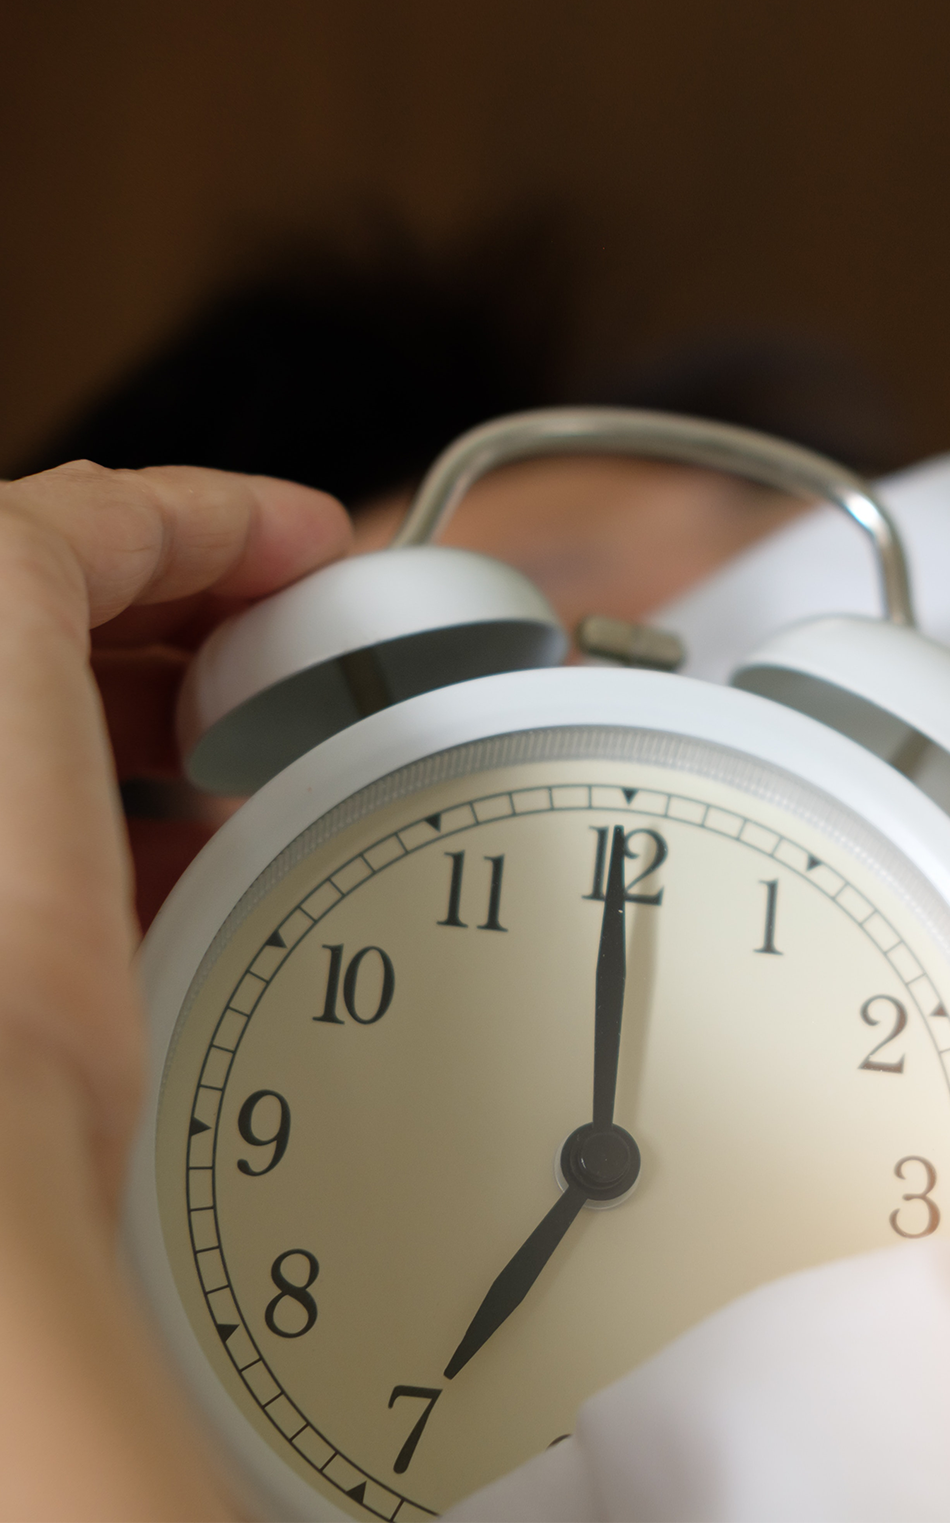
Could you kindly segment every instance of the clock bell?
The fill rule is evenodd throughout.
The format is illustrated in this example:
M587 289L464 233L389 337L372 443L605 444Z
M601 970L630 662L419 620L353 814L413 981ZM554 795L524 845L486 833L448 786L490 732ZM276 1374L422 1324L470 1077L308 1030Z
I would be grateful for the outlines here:
M221 625L198 654L186 680L179 711L179 736L189 775L202 788L229 794L249 794L308 750L361 718L409 698L476 677L557 665L566 655L569 640L550 604L525 576L495 559L431 543L473 482L499 465L534 456L590 452L639 455L727 471L802 497L831 500L870 536L878 564L885 614L883 620L838 616L809 621L777 634L745 661L731 679L734 685L803 712L865 746L909 777L945 809L950 801L950 652L916 632L903 550L891 518L863 481L842 467L805 449L734 426L658 413L602 408L563 408L522 414L489 422L458 439L433 465L390 548L326 567ZM670 671L682 657L675 634L592 616L577 631L578 644L587 657Z

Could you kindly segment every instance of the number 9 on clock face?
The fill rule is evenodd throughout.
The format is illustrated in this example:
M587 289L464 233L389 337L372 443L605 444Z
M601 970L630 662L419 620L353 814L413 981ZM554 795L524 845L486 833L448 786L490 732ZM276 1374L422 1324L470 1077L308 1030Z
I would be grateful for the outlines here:
M219 1385L279 1458L317 1495L316 1514L409 1519L433 1515L570 1431L578 1404L719 1306L768 1279L836 1257L939 1232L950 1206L950 1128L947 928L943 909L915 869L841 806L785 774L713 746L640 732L558 729L447 751L367 789L286 848L227 920L191 989L168 1053L158 1117L156 1167L164 1244L187 1320ZM614 1084L612 1115L593 1130L606 1150L572 1177L568 1139L591 1124L595 1055ZM589 1185L598 1171L621 1181L611 1199ZM607 947L622 980L607 987Z

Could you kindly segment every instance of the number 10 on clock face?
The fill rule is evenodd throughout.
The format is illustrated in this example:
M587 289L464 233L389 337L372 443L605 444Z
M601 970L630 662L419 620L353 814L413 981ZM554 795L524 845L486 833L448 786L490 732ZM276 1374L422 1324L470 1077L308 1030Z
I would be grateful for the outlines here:
M950 1156L945 951L889 868L849 844L849 825L780 783L753 795L723 773L554 755L530 764L482 766L405 791L285 863L223 944L190 1005L168 1063L157 1139L162 1221L179 1292L207 1359L250 1422L298 1473L344 1513L406 1518L434 1513L569 1432L578 1404L717 1307L759 1283L810 1264L942 1230ZM613 1199L580 1198L562 1158L567 1139L591 1121L597 1031L609 993L602 965L609 918L622 928L623 987L617 1012L610 1135L634 1138L640 1161L634 1183ZM577 1210L514 1307L499 1314L494 1282L572 1188Z

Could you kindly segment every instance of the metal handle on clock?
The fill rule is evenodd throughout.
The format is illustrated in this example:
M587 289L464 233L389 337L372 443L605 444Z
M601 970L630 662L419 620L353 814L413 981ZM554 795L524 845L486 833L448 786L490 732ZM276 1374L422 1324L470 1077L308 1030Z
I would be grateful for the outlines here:
M392 549L429 543L473 484L495 467L521 459L554 454L605 453L647 457L719 470L805 498L829 500L849 515L870 537L876 554L886 618L894 624L914 627L914 618L903 546L892 518L862 478L830 459L792 443L734 425L653 411L596 407L570 407L531 411L490 421L461 436L433 463L392 543Z

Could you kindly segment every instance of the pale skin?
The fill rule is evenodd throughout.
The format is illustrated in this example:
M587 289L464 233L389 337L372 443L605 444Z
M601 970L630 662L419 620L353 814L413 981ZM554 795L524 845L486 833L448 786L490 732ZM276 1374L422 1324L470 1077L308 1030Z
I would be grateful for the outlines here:
M0 487L0 1132L0 1340L4 1370L0 1408L0 1519L220 1519L240 1517L240 1505L165 1361L127 1283L116 1245L122 1181L143 1085L142 1013L132 960L139 933L133 906L133 875L172 879L208 833L197 821L140 822L129 846L116 791L117 774L174 776L173 699L188 653L223 615L352 550L353 534L342 507L324 494L285 482L182 467L116 472L79 462ZM445 538L511 560L539 581L569 624L591 611L637 619L800 509L796 503L712 476L623 461L567 460L512 468L476 488ZM387 543L404 503L396 494L360 515L356 536L359 549Z
M265 594L347 550L350 530L340 505L314 491L277 482L178 468L130 473L77 464L0 488L0 954L4 969L0 1024L0 1319L5 1375L0 1403L0 1515L8 1519L219 1519L238 1516L226 1482L203 1445L125 1282L115 1243L122 1174L142 1087L142 1020L132 961L138 934L131 899L131 865L116 796L107 722L89 666L89 629L120 646L170 639L231 603ZM158 770L168 763L167 681L154 682L154 662L142 661L134 700Z

